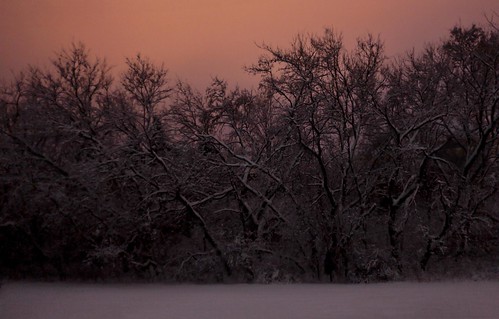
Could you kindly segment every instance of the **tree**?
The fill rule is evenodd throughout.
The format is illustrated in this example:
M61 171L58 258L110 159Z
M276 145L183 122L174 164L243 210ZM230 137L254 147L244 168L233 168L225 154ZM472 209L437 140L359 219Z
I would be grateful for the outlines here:
M298 35L288 48L262 47L264 53L249 71L262 78L256 91L232 86L217 77L202 93L182 81L170 86L167 69L139 55L125 62L128 68L115 84L105 61L93 57L81 43L57 53L49 70L32 67L0 90L0 269L11 277L134 278L186 281L239 281L256 282L322 280L325 272L330 281L376 281L438 272L442 265L491 262L497 257L499 222L497 199L498 158L499 36L494 25L487 29L475 26L454 28L445 41L391 60L384 57L382 41L369 35L358 40L356 48L345 50L341 37L328 28L320 35Z
M56 268L58 275L63 276L68 272L65 266L74 262L80 252L93 243L88 229L102 223L101 212L106 211L106 202L99 191L100 173L96 164L105 156L106 128L102 124L102 104L112 83L105 63L100 60L91 61L83 44L73 45L70 51L62 50L53 61L53 69L47 72L32 67L26 75L20 77L12 86L13 91L6 91L4 97L6 125L1 128L5 163L11 163L6 176L10 176L4 183L9 200L4 209L12 208L12 203L24 203L9 211L5 211L3 223L10 225L11 231L29 238L22 248L15 244L9 254L15 255L36 249L38 264Z
M442 122L443 136L447 140L433 155L432 159L437 162L440 183L446 187L439 190L439 210L445 212L444 223L439 230L431 230L427 237L427 246L420 265L425 269L431 256L440 252L445 255L478 253L487 247L485 238L494 238L486 234L495 228L493 224L497 224L497 210L493 207L497 197L497 181L496 176L498 147L497 130L499 118L497 114L499 88L498 83L499 75L497 62L498 58L499 37L496 31L488 31L474 25L467 29L456 26L451 32L451 36L442 46L443 54L448 58L448 71L445 94L448 101L448 113Z
M335 266L337 276L347 278L351 269L351 261L354 257L352 244L357 232L375 207L367 201L374 189L361 158L367 130L373 109L379 102L383 88L381 72L384 59L381 42L370 36L359 40L357 48L352 52L345 52L340 38L331 30L326 30L322 37L297 37L289 50L276 49L265 47L268 55L261 57L257 65L250 68L254 73L262 75L262 83L273 95L277 105L283 110L295 140L312 161L313 178L315 182L313 186L317 193L307 210L318 212L316 227L322 242L317 250L323 255L334 260L326 262Z

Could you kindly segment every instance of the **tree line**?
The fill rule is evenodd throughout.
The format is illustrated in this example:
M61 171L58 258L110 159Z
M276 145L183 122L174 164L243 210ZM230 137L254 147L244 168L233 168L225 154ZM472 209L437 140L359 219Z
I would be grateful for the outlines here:
M381 39L371 36L360 38L352 50L345 49L340 35L327 28L321 35L299 35L285 48L262 46L263 54L247 71L260 78L258 89L230 88L226 82L217 78L202 93L185 82L170 83L167 69L140 55L126 60L127 70L116 79L103 59L92 57L84 44L74 44L54 57L48 70L32 66L0 89L0 272L11 278L105 279L127 278L172 281L347 281L351 282L390 280L441 271L443 266L461 270L482 261L497 261L499 256L498 156L499 152L499 30L493 25L486 27L454 27L444 41L394 59L385 56Z

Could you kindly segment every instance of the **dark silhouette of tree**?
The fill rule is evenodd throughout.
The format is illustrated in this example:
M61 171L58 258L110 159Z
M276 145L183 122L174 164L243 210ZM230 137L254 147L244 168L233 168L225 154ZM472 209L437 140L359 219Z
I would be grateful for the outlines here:
M488 265L499 257L498 172L499 33L493 24L489 27L455 27L444 41L390 60L384 55L382 41L370 35L360 39L351 51L344 48L341 37L328 28L320 35L298 35L286 49L263 45L263 55L247 71L262 77L257 91L234 87L216 77L204 91L198 91L185 82L170 83L166 68L140 55L125 61L127 68L115 82L104 60L93 58L83 44L76 44L56 54L49 69L29 68L0 90L0 272L12 278L109 279L125 278L174 281L230 281L235 282L310 281L350 281L378 281L437 273L447 266L448 272L464 271L465 265Z

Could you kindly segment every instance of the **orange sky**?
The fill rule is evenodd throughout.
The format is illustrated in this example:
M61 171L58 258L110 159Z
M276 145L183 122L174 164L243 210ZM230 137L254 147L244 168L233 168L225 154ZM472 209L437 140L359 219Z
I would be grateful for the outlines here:
M254 63L262 52L256 45L263 43L284 46L298 33L321 33L324 27L332 27L343 34L346 43L351 45L357 37L367 33L380 34L385 43L387 54L399 54L414 47L419 48L426 42L434 42L445 36L450 28L458 22L467 25L472 22L485 23L484 14L499 13L499 0L494 0L0 0L0 79L9 79L12 71L18 72L28 64L47 65L54 52L75 42L83 41L93 54L103 57L118 71L122 70L125 57L130 57L139 52L158 63L164 62L173 81L178 78L186 80L200 89L209 83L211 77L218 75L233 84L238 83L242 86L253 85L256 80L242 70L242 66Z

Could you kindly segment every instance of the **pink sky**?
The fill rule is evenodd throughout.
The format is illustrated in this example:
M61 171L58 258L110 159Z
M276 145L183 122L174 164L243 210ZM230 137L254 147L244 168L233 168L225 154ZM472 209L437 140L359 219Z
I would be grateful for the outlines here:
M262 51L255 45L263 43L286 46L297 33L320 33L326 27L332 27L343 34L346 44L351 45L357 37L370 33L379 34L386 45L386 50L389 55L402 53L414 47L418 49L428 42L435 42L447 35L449 28L458 23L468 25L472 22L485 23L484 15L499 11L499 1L495 0L0 0L0 79L9 79L12 71L18 72L28 64L45 66L58 50L78 41L84 42L94 55L105 57L118 73L123 68L125 58L140 53L159 64L163 62L169 70L172 81L180 78L200 88L209 83L211 77L218 75L231 83L246 86L254 84L256 80L245 73L242 68L255 62Z

